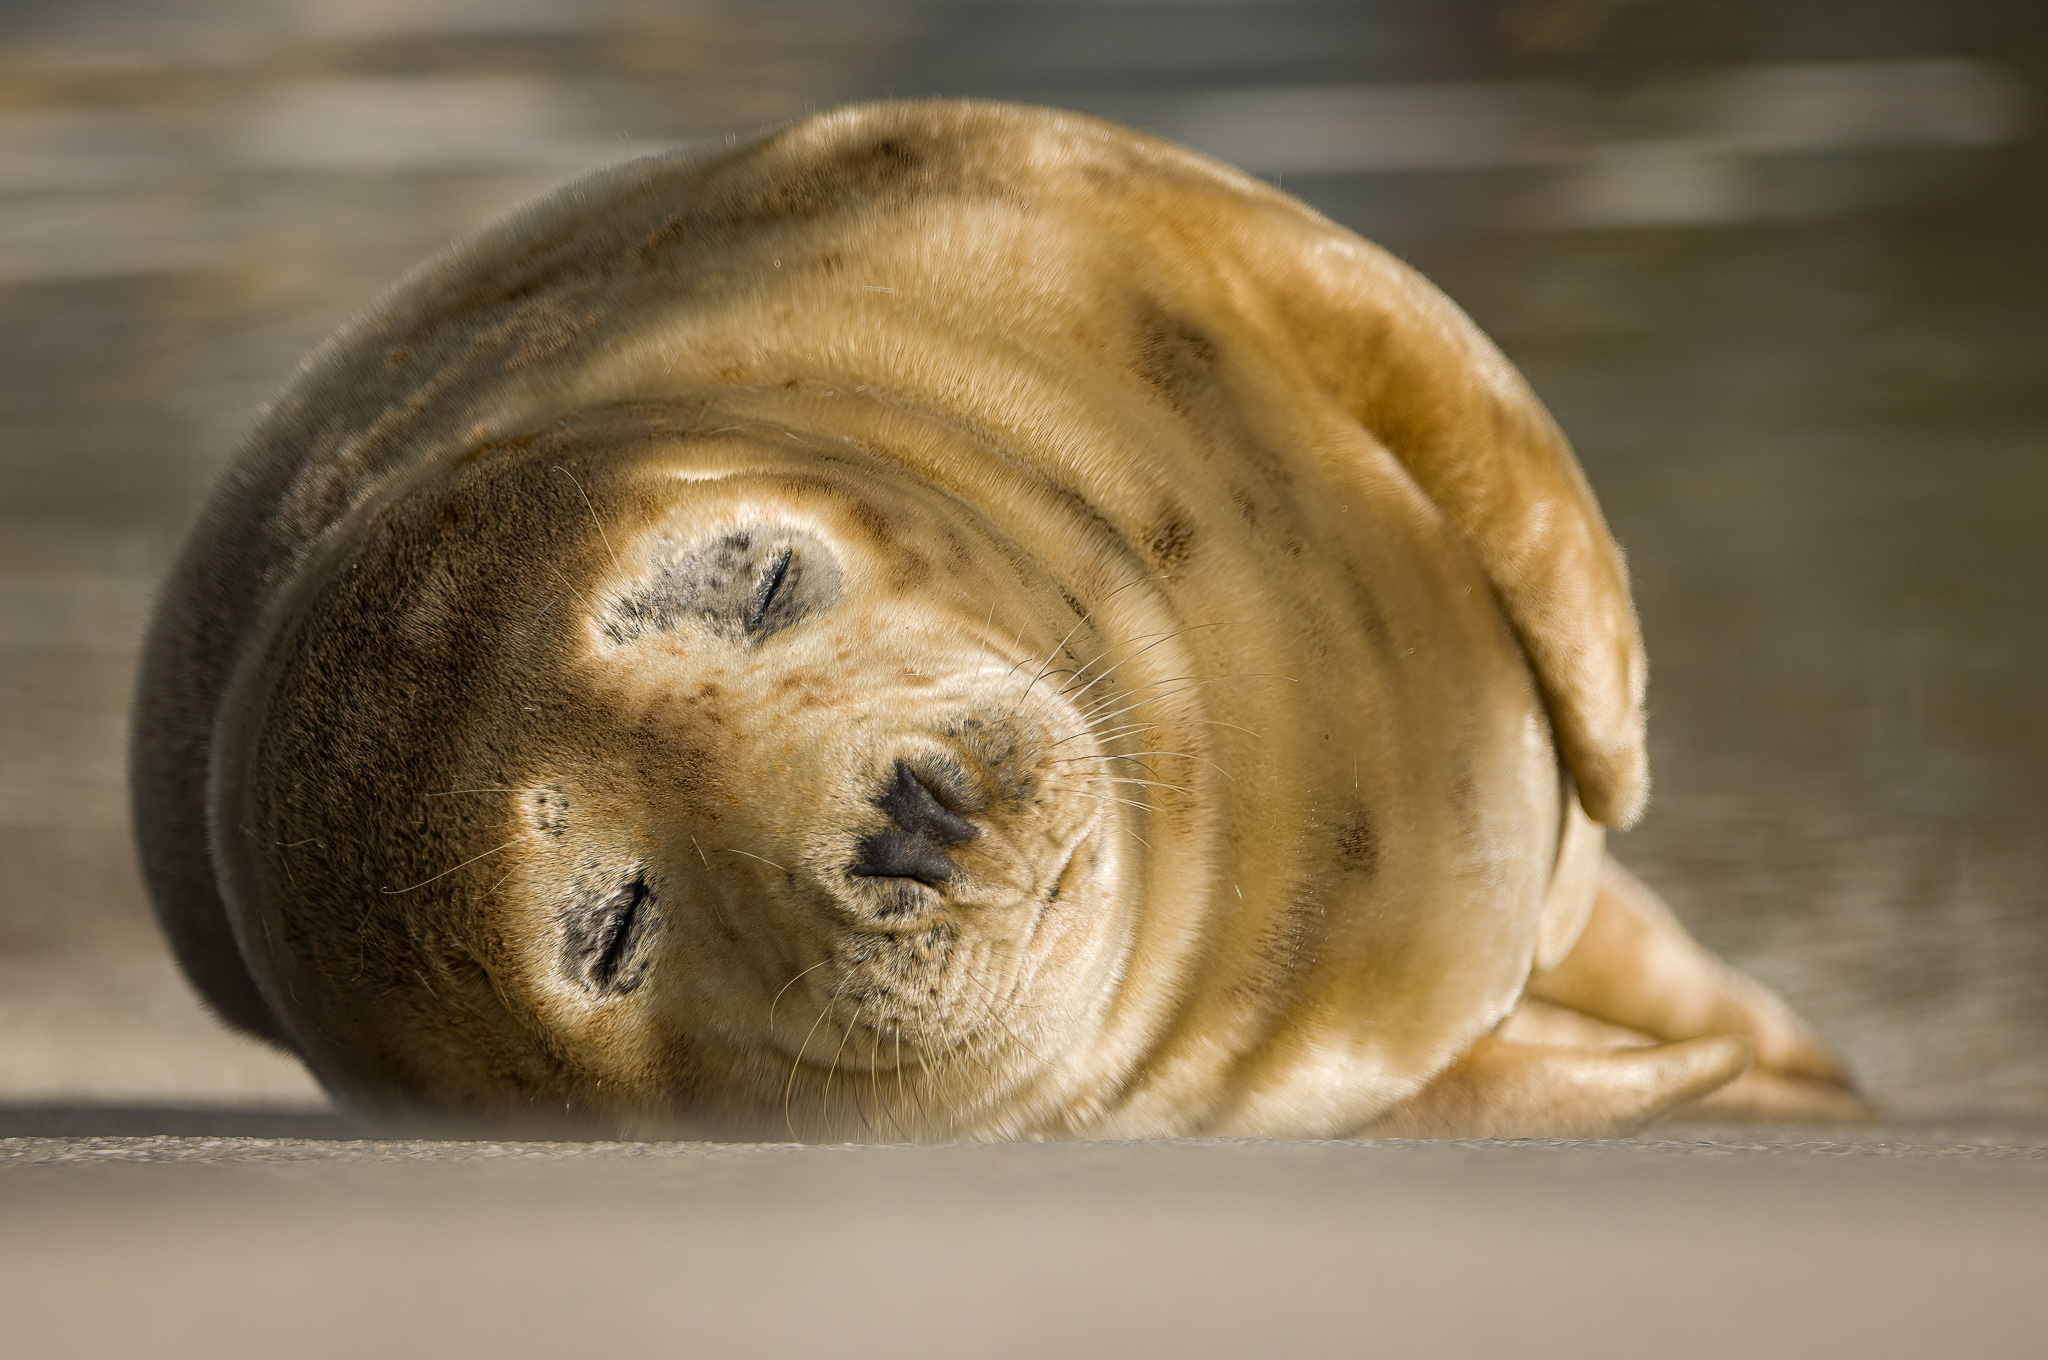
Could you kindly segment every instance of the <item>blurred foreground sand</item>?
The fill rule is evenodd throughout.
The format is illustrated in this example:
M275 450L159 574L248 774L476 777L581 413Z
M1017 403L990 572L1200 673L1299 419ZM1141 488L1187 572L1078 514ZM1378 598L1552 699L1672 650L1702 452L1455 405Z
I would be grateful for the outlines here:
M46 1360L136 1352L175 1357L553 1356L601 1351L731 1356L1034 1357L1385 1355L1593 1360L1628 1357L2030 1357L2048 1328L2048 1145L1364 1144L1169 1143L921 1149L505 1144L292 1144L0 1140L0 1287L10 1352Z

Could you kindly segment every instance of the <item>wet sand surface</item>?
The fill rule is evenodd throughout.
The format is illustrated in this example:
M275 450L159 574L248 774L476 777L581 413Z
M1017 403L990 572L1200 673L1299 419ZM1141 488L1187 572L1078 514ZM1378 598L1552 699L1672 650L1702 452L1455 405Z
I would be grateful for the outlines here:
M1974 1318L1971 1354L2022 1354L2041 1328L2041 1161L2048 1096L2048 392L2048 182L2040 138L2048 25L2023 5L1633 0L959 4L133 3L11 5L0 19L0 1190L4 1291L40 1355L99 1354L120 1338L199 1336L208 1279L248 1278L252 1303L229 1352L291 1328L307 1353L386 1347L400 1319L451 1346L538 1349L675 1335L671 1302L698 1300L702 1341L728 1353L976 1349L1241 1353L1281 1317L1329 1345L1389 1336L1414 1353L1557 1349L1590 1316L1618 1353L1707 1354L1775 1337L1785 1354L1925 1354ZM1679 1130L1657 1145L1389 1148L1244 1144L923 1152L360 1144L293 1062L227 1033L199 1008L156 939L129 852L120 755L134 654L153 582L257 407L313 345L419 256L571 174L643 151L734 135L847 98L931 92L1040 100L1119 116L1242 162L1419 264L1502 342L1570 432L1630 561L1652 656L1653 811L1617 848L1716 950L1780 988L1850 1059L1891 1120L1877 1132Z

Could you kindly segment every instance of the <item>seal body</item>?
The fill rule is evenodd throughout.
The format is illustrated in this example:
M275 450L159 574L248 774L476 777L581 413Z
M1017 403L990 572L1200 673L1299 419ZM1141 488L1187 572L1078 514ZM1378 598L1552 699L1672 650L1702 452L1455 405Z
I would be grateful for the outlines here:
M309 361L221 486L164 593L137 697L136 825L159 912L186 968L224 1017L297 1051L342 1100L367 1112L548 1119L623 1132L904 1138L1356 1133L1413 1109L1516 1010L1531 974L1566 962L1596 899L1601 829L1641 808L1643 658L1620 562L1563 439L1514 371L1452 305L1401 264L1257 180L1127 129L1042 109L948 103L873 105L816 117L739 149L636 161L575 184L423 266ZM1723 1044L1659 1087L1665 1105L1726 1081L1748 1050Z

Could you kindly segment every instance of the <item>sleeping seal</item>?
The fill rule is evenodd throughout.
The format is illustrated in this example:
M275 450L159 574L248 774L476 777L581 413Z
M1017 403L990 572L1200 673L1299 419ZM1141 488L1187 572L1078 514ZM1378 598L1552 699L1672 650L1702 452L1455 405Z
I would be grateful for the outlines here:
M1732 1109L1854 1112L1838 1066L1779 1001L1706 956L1601 846L1644 805L1643 655L1621 562L1565 441L1515 371L1451 304L1409 269L1260 181L1129 129L1049 110L971 103L890 103L819 115L737 149L636 160L579 182L426 263L310 359L216 492L161 598L139 685L132 766L140 849L161 918L184 966L223 1018L296 1051L344 1104L382 1119L509 1120L607 1131L878 1139L1613 1132L1735 1084Z

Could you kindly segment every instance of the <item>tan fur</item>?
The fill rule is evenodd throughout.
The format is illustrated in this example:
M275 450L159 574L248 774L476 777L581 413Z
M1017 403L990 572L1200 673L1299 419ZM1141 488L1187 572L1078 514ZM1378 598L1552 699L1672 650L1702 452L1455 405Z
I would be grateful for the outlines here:
M1765 1068L1839 1088L1839 1073L1775 1000L1684 952L1611 870L1594 906L1603 833L1642 809L1644 660L1621 563L1563 438L1514 370L1449 302L1399 262L1254 179L1124 128L1043 109L939 102L864 106L810 119L735 151L638 161L576 184L424 266L313 359L222 487L165 593L137 704L136 816L161 915L193 976L226 1016L295 1048L341 1098L369 1112L552 1120L616 1131L894 1138L1607 1131L1636 1126L1734 1076L1752 1041ZM1645 1053L1520 1045L1498 1036L1536 964L1536 995L1675 1044ZM942 880L866 872L873 845L909 826L948 826ZM942 811L890 812L891 782L913 766ZM794 611L770 629L748 598Z

